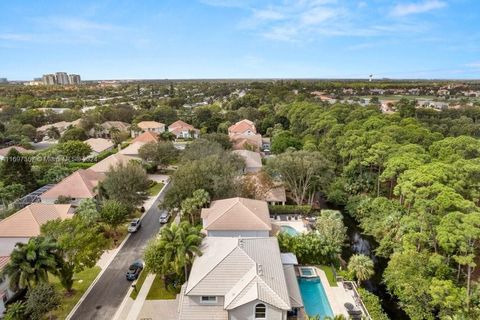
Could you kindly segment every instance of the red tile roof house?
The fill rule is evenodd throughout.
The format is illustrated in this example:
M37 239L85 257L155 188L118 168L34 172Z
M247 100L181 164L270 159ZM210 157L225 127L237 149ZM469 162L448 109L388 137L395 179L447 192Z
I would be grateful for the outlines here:
M106 176L102 173L96 172L89 169L80 169L69 176L65 178L53 187L41 195L40 196L42 203L53 204L59 197L64 196L72 198L71 204L77 207L82 199L91 199L97 197L97 189L98 183L102 181Z
M228 128L228 133L231 141L233 145L233 150L249 150L258 152L261 151L263 143L262 142L262 136L257 133L254 123L249 120L245 119L236 123Z
M253 122L249 120L245 119L243 119L228 128L228 132L229 136L240 135L253 135L257 134L256 128Z
M153 121L141 121L135 126L138 127L139 131L135 130L131 130L131 136L133 137L137 136L142 133L147 132L152 132L158 134L158 135L164 132L165 132L165 124L159 122Z
M186 123L180 120L178 120L170 125L168 128L168 131L176 136L176 138L182 138L187 139L198 138L200 131L192 126L192 125Z

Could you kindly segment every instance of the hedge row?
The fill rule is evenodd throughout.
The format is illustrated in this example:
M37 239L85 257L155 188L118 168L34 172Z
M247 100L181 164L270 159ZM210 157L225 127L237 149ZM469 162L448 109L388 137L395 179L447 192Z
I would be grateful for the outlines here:
M300 205L302 206L296 205L270 205L269 208L270 214L274 215L293 214L309 215L312 211L312 206L308 205Z

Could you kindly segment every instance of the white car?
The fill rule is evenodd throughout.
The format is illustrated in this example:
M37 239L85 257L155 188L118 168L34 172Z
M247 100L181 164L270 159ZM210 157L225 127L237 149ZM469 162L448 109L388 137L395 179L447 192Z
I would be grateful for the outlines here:
M128 232L133 233L133 232L137 232L141 227L141 219L137 218L135 220L134 218L128 227Z
M170 214L168 211L163 211L160 215L159 219L159 223L162 224L163 224L167 223L170 218L171 215Z

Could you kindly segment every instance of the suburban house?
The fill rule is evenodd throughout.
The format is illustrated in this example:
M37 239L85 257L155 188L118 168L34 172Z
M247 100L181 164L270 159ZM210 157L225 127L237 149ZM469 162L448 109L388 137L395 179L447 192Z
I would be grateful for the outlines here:
M256 172L258 173L247 174L243 176L244 182L253 191L255 199L266 201L270 205L285 205L286 201L286 191L284 185L276 181L273 181L269 178L268 178L264 172Z
M254 320L259 319L277 320L296 319L303 305L294 269L283 265L278 243L276 237L254 238L220 237L206 237L203 241L201 249L203 254L195 259L188 281L182 287L179 304L179 320Z
M168 127L168 131L173 134L177 138L191 139L192 138L198 138L200 131L192 126L192 125L186 123L180 120L177 120L177 121L173 123Z
M142 121L137 124L137 126L139 131L133 130L131 132L132 137L134 137L142 133L147 132L152 132L158 134L165 132L165 124L159 122L153 121Z
M109 172L111 168L115 168L119 165L121 164L125 165L131 161L140 161L140 159L136 157L122 154L120 153L116 153L112 155L111 155L90 167L89 169L96 172L100 173L104 173Z
M249 120L245 119L243 119L228 128L228 132L229 136L242 135L253 135L257 134L256 128L253 122Z
M156 133L149 131L148 131L139 135L134 139L132 140L132 144L136 142L148 143L151 142L158 142L159 140L159 135Z
M21 154L26 154L34 152L31 150L26 149L20 146L11 146L9 147L8 147L0 149L0 160L2 160L6 157L8 153L11 149L15 149Z
M146 144L145 142L133 142L125 148L119 151L118 153L120 154L138 158L139 156L139 150L142 146Z
M262 150L263 146L263 142L261 134L257 134L256 128L253 122L249 120L245 119L236 123L228 128L228 134L233 145L233 150L249 150L258 152Z
M90 146L92 150L91 156L96 156L103 152L113 150L114 146L114 144L111 140L102 138L90 138L89 140L83 141Z
M60 134L61 136L68 128L72 127L76 127L80 126L81 119L77 119L77 120L70 122L65 121L61 121L56 123L50 124L45 125L37 128L37 132L43 134L47 134L49 129L52 128L56 128Z
M4 276L1 276L3 270L10 260L10 256L0 256L0 317L2 317L2 314L6 311L6 307L5 304L13 297L15 293L14 291L10 289L9 284L8 277Z
M272 229L268 206L265 201L237 197L213 201L209 208L202 209L201 216L204 230L209 237L268 237Z
M33 203L22 209L10 216L0 221L0 256L9 256L17 242L26 243L30 238L40 235L40 226L51 220L60 219L66 219L73 216L73 207L69 204L55 204Z
M120 121L106 121L98 126L91 129L90 128L89 134L90 136L104 138L111 138L111 133L115 131L118 132L128 132L130 128L130 124Z
M250 135L246 134L240 134L238 135L230 136L230 139L233 145L233 150L249 150L259 152L262 150L263 143L262 140L262 136L259 134Z
M104 179L105 175L90 169L79 169L61 181L53 187L44 193L40 195L41 203L53 204L59 197L71 197L71 204L77 207L81 200L94 198L97 194L97 184Z
M0 221L0 275L10 259L10 255L17 243L26 243L30 238L40 235L40 226L51 220L72 218L73 212L71 205L67 204L58 204L54 205L50 204L33 203L10 216ZM5 304L14 296L15 292L9 288L9 282L7 277L0 277L0 319L5 309Z
M262 167L262 162L261 158L260 153L252 151L246 150L235 150L231 152L241 157L244 161L245 165L243 169L243 173L255 173L261 171Z

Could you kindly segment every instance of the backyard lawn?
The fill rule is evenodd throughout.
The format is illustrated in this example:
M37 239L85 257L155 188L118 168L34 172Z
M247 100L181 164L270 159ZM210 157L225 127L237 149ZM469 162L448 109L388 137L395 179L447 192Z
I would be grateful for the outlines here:
M154 196L158 194L162 188L163 188L164 184L160 182L157 183L153 185L153 186L149 188L149 194L150 196Z
M88 269L74 275L74 285L73 283L74 294L70 296L62 295L61 305L58 309L51 313L54 318L61 319L66 319L67 316L99 273L102 269L96 265L95 267ZM54 276L51 276L50 281L59 291L63 293L65 292L58 278Z
M337 284L333 270L331 266L323 265L318 265L317 267L325 272L328 280L331 287L336 287L337 285Z
M165 288L163 280L158 276L156 276L152 285L147 295L146 299L149 300L164 300L175 299L178 292L174 291L173 292Z

